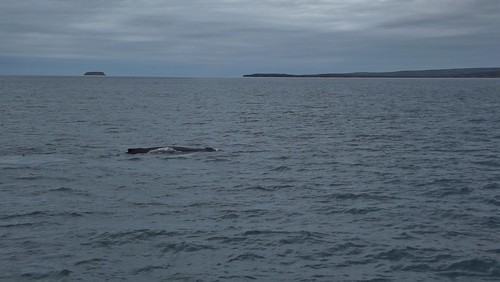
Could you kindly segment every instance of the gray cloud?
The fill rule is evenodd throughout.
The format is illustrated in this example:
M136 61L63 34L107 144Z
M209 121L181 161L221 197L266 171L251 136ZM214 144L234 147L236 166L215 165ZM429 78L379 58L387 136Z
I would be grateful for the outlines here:
M500 57L494 49L500 45L499 27L500 1L492 0L361 0L345 1L265 0L257 1L237 0L104 1L93 0L83 1L50 0L40 1L30 0L16 1L0 0L0 57L69 59L154 61L159 62L217 67L221 69L248 71L286 71L290 69L307 71L338 71L432 67L446 67L493 64L500 65ZM472 57L470 49L476 52Z

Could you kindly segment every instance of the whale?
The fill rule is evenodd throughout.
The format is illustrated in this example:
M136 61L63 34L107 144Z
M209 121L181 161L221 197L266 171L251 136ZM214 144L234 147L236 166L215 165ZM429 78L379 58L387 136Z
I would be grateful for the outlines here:
M217 150L211 147L199 148L183 147L179 146L161 146L157 147L137 148L129 148L127 151L128 154L133 154L158 153L182 153L203 152L213 152L217 151Z

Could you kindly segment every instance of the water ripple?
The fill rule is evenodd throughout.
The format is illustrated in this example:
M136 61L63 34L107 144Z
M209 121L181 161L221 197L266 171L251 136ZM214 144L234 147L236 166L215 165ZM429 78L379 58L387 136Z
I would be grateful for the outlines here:
M499 125L500 80L458 79L246 79L162 78L0 77L0 94L2 133L0 137L0 264L0 280L170 281L500 281L498 236L500 229ZM170 144L184 146L214 146L221 150L208 154L130 156L124 153L129 147L160 146Z

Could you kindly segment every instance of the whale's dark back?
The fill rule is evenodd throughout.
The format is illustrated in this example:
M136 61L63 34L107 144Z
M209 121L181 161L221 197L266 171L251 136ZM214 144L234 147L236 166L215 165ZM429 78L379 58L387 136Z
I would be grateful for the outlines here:
M129 148L127 151L128 154L136 154L147 153L153 150L155 150L160 148L162 147L152 147L148 148Z

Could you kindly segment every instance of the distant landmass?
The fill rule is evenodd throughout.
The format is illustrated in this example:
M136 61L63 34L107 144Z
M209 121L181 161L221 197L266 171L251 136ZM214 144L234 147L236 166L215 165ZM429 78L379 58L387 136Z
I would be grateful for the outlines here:
M92 72L87 72L83 75L90 76L105 76L105 73L104 72L94 71L90 71Z
M323 78L500 78L500 68L462 68L458 69L446 69L424 70L411 70L388 72L364 72L342 73L309 74L296 75L294 74L272 73L258 73L245 75L242 77L300 77Z

